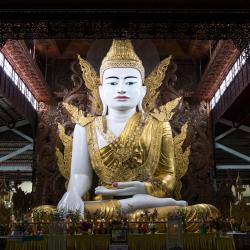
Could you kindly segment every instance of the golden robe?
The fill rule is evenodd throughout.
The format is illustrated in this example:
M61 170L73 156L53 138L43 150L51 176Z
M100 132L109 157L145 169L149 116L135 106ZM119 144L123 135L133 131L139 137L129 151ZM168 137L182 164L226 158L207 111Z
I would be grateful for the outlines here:
M145 183L146 190L150 195L158 197L170 197L175 183L174 149L171 127L169 123L160 121L149 115L145 117L139 112L133 115L128 121L124 129L116 140L100 149L98 145L96 130L96 124L102 120L98 117L86 126L89 152L92 166L99 179L99 184L107 187L111 187L112 182L137 181L141 181ZM136 129L138 134L134 141L131 142L131 137L135 131ZM119 149L117 151L113 144L119 145ZM125 149L126 145L130 145L131 148Z

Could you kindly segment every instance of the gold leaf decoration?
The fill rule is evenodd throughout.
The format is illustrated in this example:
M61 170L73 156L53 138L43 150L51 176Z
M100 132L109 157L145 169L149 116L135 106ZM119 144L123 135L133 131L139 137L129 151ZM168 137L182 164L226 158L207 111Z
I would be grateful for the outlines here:
M181 131L181 132L173 138L174 143L175 161L176 180L176 184L174 192L176 199L181 199L181 195L180 193L182 186L181 180L180 179L184 176L187 171L189 163L190 150L190 146L187 147L185 151L183 151L182 146L187 136L188 123L186 123L182 126Z
M100 80L96 72L92 66L91 67L90 63L85 60L78 54L77 56L78 56L79 63L81 67L82 71L82 75L83 79L85 82L86 87L90 90L92 90L96 88L100 85Z
M59 136L64 146L64 152L62 153L58 147L56 147L56 151L57 161L60 173L63 175L66 180L69 180L70 172L71 155L72 149L72 137L66 134L65 135L65 130L63 126L59 123L58 124L58 130Z
M81 126L85 126L86 125L94 119L94 117L92 116L84 116L82 110L80 110L75 106L64 102L63 105L63 106L67 111L70 115L71 122L73 123L77 123L81 125Z
M166 58L160 62L150 74L146 78L144 83L147 88L147 91L145 96L143 100L143 109L147 112L151 111L154 107L155 101L158 96L159 92L158 94L157 90L161 85L163 80L164 80L166 72L170 63L172 56L168 56L170 57Z
M154 109L152 113L151 111L151 115L160 121L170 121L174 114L173 110L177 107L177 106L180 102L182 98L180 97L177 98L171 101L166 103L166 104L161 106L157 109Z
M92 110L95 114L100 115L102 112L102 102L100 97L99 92L98 86L100 85L100 79L97 73L91 65L78 54L77 56L78 56L79 63L81 67L82 73L82 77L85 83L85 85L90 91L90 98Z

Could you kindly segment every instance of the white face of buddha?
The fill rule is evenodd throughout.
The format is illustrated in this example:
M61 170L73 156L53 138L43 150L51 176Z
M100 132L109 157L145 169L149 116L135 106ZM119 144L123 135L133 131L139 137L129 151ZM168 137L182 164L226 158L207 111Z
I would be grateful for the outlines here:
M145 95L146 91L146 86L143 86L142 80L140 72L136 69L132 68L112 68L105 70L102 79L102 84L99 88L101 98L103 103L107 105L109 108L122 111L135 108L142 100Z

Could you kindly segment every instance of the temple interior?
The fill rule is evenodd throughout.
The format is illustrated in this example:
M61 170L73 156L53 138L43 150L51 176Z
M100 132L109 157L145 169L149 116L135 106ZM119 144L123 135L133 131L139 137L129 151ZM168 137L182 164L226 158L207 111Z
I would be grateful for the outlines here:
M166 1L156 1L154 6L147 1L110 2L106 5L97 1L85 1L89 11L76 9L81 5L74 1L69 9L66 0L58 12L60 3L38 2L21 6L16 0L0 4L0 68L0 250L29 249L51 250L68 249L200 249L240 250L250 249L250 51L250 23L250 19L244 19L249 13L250 5L243 1L230 3L211 1L203 6L199 3ZM141 72L143 85L153 92L147 102L143 98L134 110L143 117L151 117L137 123L130 117L120 135L113 139L115 132L110 125L112 110L103 100L99 82L91 89L93 81L102 81L102 66L106 71L115 68L131 68ZM167 165L171 163L171 159L161 163L164 151L174 162L174 185L172 189L163 185L170 179L161 180L162 173L155 177L162 169L154 171L149 178L134 172L130 177L126 168L136 165L131 159L135 159L143 166L143 157L151 156L149 151L136 154L138 148L133 144L144 132L148 120L160 124L167 123L170 129L171 140L164 144L164 139L159 138L161 146L152 155L159 153L158 166L166 164L167 178L172 174ZM79 184L82 188L89 179L74 179L74 162L81 162L81 157L73 159L72 144L76 146L76 124L80 124L87 132L88 163L93 167L90 189L78 195L84 205L84 216L80 207L74 208L66 196ZM107 154L119 154L111 161L118 162L110 167L101 170L95 157L95 144L91 149L91 124L96 124L97 138L101 133L109 144L98 151L101 159ZM132 182L136 191L118 195L105 195L105 191L124 190L119 185L127 181ZM129 62L134 55L132 66L115 66L120 53L125 53ZM137 206L136 195L151 195L150 205ZM176 205L151 205L155 199L173 198ZM146 134L146 140L157 141L158 129ZM132 200L125 213L121 195ZM132 130L123 146L119 146L128 129L131 122ZM123 41L128 41L124 51L119 42L116 49L114 40ZM45 22L38 7L44 7L48 16ZM186 201L189 206L178 207L178 200ZM235 18L230 21L225 9L229 9ZM10 4L17 4L16 12L10 12ZM134 24L128 19L137 14ZM116 22L119 14L126 19ZM100 185L104 190L99 195L97 189ZM193 16L190 21L188 10L192 10ZM169 20L163 19L166 13L170 14ZM113 170L113 166L120 166L122 170ZM110 11L110 19L106 16L105 11ZM82 148L78 148L77 155L82 153ZM127 94L119 89L118 94ZM103 59L108 57L106 66ZM102 107L97 106L101 99ZM151 161L152 168L156 160ZM125 13L120 7L125 7Z

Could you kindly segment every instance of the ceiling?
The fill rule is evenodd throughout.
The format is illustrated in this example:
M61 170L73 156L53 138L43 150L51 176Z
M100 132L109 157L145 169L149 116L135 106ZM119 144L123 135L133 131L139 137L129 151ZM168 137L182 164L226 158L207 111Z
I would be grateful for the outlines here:
M6 1L1 1L0 7L10 8L14 6L21 9L28 8L73 8L71 9L78 8L134 8L156 8L189 9L244 9L249 8L249 4L246 0L230 1L222 0L218 1L214 0L205 0L201 1L197 0L178 0L180 1L172 0L135 0L137 1L129 0L119 0L121 1L113 0L106 1L100 0L85 0L84 2L77 0L55 0L51 1L47 0L38 0L34 1L30 0L22 0L24 1L16 0L10 0Z
M150 39L155 46L161 58L165 57L172 54L176 60L200 60L207 59L210 54L210 48L213 44L213 41L203 40L188 40L166 39ZM44 39L42 40L35 40L36 49L40 54L45 55L55 60L57 59L64 60L71 59L75 58L77 52L78 53L85 58L90 47L94 40L88 39L50 39L46 40ZM27 41L27 42L31 48L33 45L33 41Z

